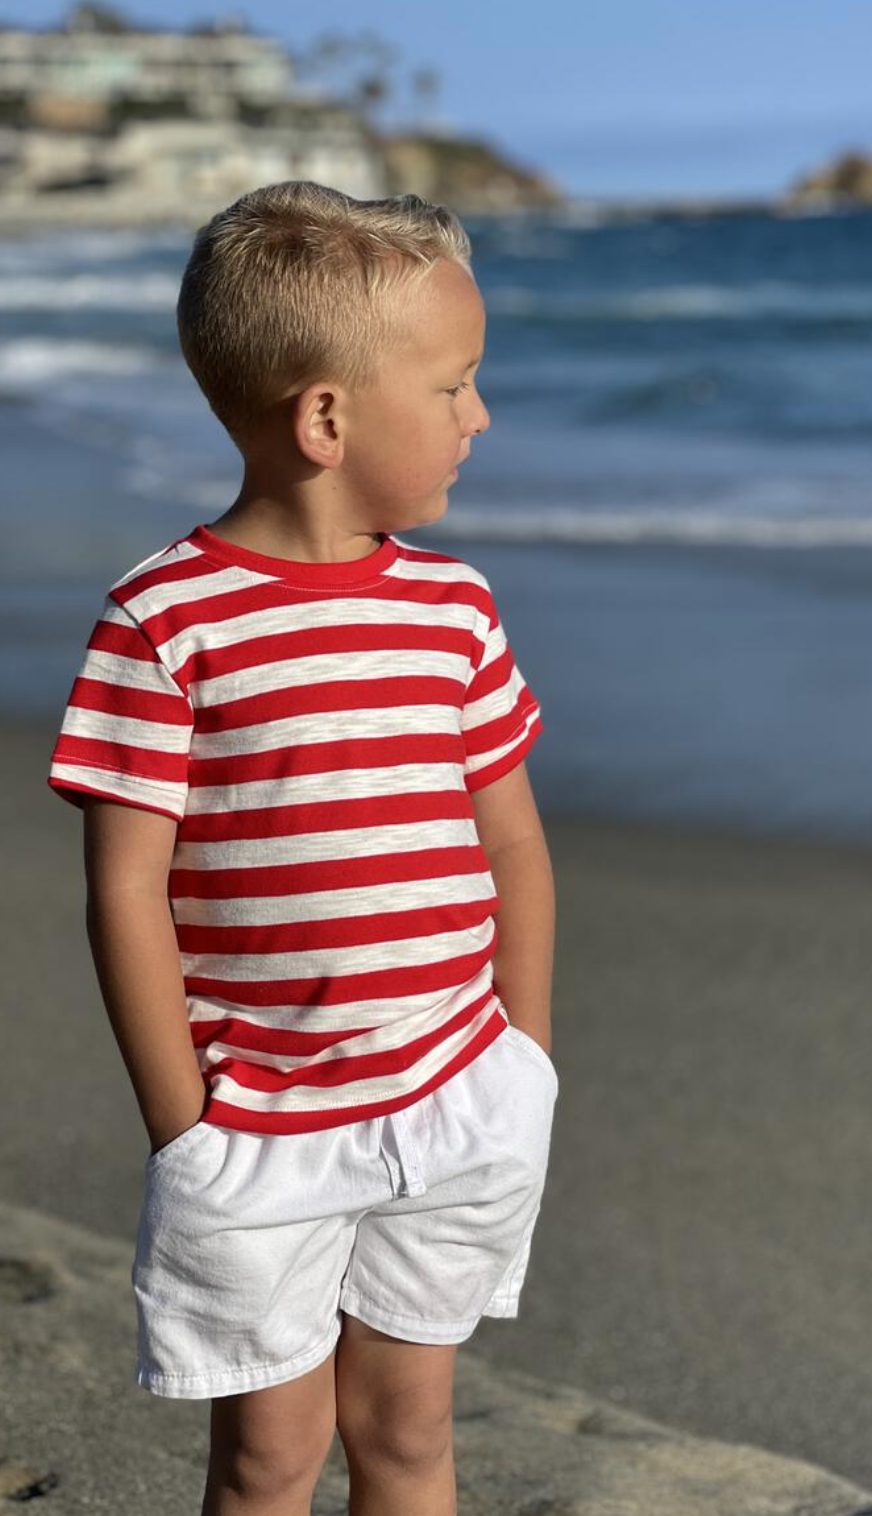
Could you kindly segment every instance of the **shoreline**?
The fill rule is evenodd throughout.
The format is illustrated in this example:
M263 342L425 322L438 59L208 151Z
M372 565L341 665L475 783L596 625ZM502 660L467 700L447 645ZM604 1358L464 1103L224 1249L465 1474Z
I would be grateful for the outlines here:
M458 214L472 221L538 220L593 229L650 220L713 220L760 216L775 219L796 219L872 214L872 204L833 196L798 202L776 196L724 199L689 196L685 198L613 200L573 195L554 205L540 205L533 202L499 206L464 206ZM220 197L144 204L139 198L116 204L99 198L60 192L51 196L51 203L42 204L37 196L16 203L0 198L0 213L3 223L0 240L16 241L47 230L160 230L177 227L188 232L209 221L225 202Z
M543 785L530 773L537 806L551 846L560 848L565 840L570 850L589 837L605 848L618 850L631 848L636 844L654 849L682 848L700 851L710 848L738 858L757 848L781 869L825 865L867 868L872 861L872 833L851 837L809 825L791 828L787 823L769 827L705 819L626 814L604 808L593 810L572 810L559 801L550 807ZM0 746L4 750L8 777L20 778L29 766L28 752L43 752L46 771L51 750L60 728L65 702L60 702L55 720L43 714L15 713L0 707Z

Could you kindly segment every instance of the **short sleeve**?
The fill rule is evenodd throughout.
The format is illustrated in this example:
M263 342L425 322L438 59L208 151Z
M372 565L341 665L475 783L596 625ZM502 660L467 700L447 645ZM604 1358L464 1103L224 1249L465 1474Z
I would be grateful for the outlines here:
M51 758L47 784L64 799L81 808L88 794L163 813L178 822L184 817L188 790L187 771L193 724L191 700L162 661L159 653L130 612L108 595L91 633L82 663L75 678Z
M491 593L488 588L478 620L473 665L467 684L462 712L462 726L465 748L464 772L467 790L472 791L482 788L511 770L524 758L543 729L539 703L527 685L513 657Z

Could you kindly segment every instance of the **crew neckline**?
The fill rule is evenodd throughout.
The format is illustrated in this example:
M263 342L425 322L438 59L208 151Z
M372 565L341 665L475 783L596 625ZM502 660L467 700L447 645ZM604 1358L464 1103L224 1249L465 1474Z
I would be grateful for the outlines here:
M398 554L398 546L389 533L378 532L379 546L363 558L349 561L311 562L267 555L221 538L204 523L200 523L190 532L188 540L212 559L274 577L300 588L320 588L359 585L379 579L395 560Z

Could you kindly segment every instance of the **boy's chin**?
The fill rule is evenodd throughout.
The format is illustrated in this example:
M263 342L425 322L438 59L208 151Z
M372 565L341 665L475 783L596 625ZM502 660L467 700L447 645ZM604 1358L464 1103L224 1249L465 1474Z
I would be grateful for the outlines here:
M449 502L447 489L443 488L443 490L436 496L427 519L437 519L445 515L447 511Z
M422 525L442 517L446 512L448 505L448 492L444 489L439 492L411 507L407 513L409 526L416 525Z
M392 511L393 524L387 529L396 533L426 525L444 516L448 506L447 490L443 487L440 491L416 502L409 502L399 509Z

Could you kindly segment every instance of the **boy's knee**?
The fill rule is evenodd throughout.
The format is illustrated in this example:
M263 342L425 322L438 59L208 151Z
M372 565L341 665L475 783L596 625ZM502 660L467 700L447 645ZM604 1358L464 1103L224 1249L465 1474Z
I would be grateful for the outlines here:
M236 1397L218 1398L212 1401L210 1464L210 1480L254 1502L272 1500L313 1489L336 1433L336 1405L333 1384L333 1358L310 1374L278 1386Z
M347 1314L336 1357L336 1425L348 1458L360 1462L386 1461L411 1467L433 1466L446 1456L452 1445L453 1417L453 1385L456 1362L456 1345L415 1344L394 1338Z
M210 1483L232 1491L242 1500L265 1504L312 1493L331 1447L336 1426L320 1428L315 1436L311 1430L305 1437L295 1436L293 1427L287 1428L284 1437L271 1440L261 1439L225 1446L213 1444L209 1473Z
M453 1418L451 1404L435 1403L432 1399L377 1397L373 1401L345 1411L338 1421L338 1431L348 1458L359 1463L389 1463L409 1469L425 1469L438 1463L450 1453L452 1446Z

